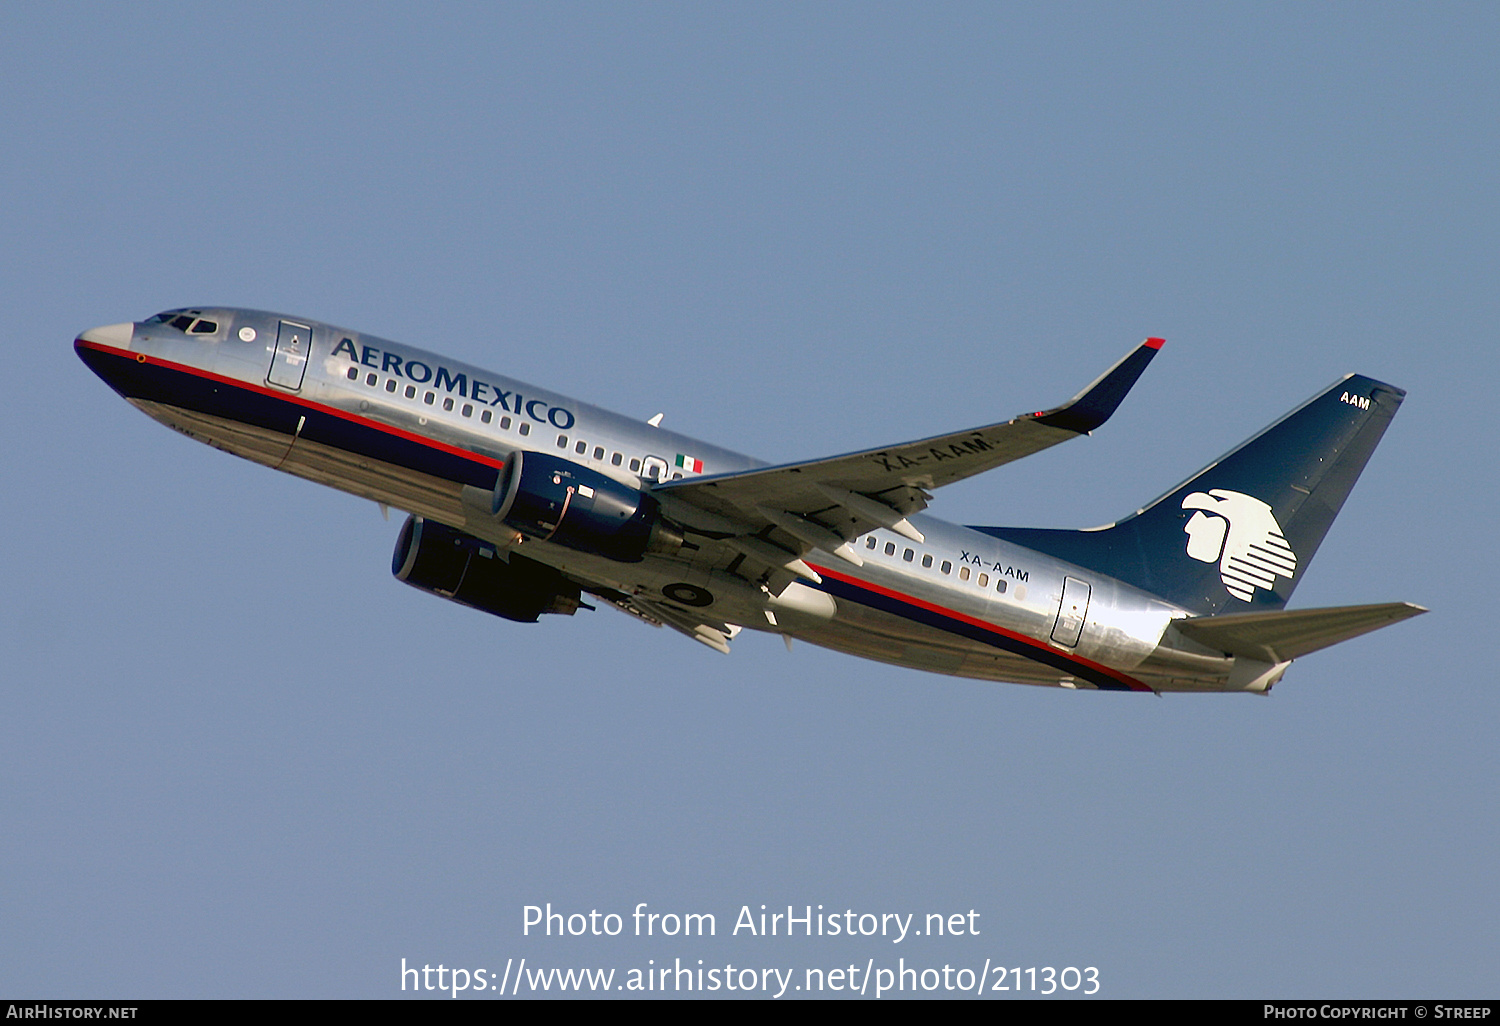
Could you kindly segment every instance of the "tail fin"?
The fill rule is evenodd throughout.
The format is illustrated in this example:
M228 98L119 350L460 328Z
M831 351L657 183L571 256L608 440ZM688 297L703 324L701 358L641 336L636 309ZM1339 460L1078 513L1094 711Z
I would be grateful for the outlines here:
M1285 605L1405 395L1403 390L1360 375L1348 375L1171 491L1129 517L1107 527L1083 530L980 527L976 529L1109 575L1152 592L1199 615L1279 609Z

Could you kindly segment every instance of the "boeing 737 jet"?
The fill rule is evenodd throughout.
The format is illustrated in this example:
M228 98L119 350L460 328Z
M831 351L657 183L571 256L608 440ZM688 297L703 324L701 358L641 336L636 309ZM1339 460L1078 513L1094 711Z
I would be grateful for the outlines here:
M1406 602L1289 611L1284 607L1405 395L1397 388L1356 374L1344 377L1191 478L1118 522L1091 531L956 525L923 514L938 488L1093 431L1108 419L1163 344L1148 338L1070 401L1054 408L932 438L775 466L512 379L414 348L311 320L243 309L173 309L145 320L92 329L76 337L75 351L109 386L148 416L218 449L406 511L391 565L399 581L514 622L589 609L585 596L724 652L742 628L770 632L888 663L962 677L1084 689L1267 692L1295 658L1425 611Z

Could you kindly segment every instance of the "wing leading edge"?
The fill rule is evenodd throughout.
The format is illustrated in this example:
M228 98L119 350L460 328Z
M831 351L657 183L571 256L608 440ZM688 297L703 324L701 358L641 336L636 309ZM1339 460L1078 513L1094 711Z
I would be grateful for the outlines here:
M930 490L1006 464L1096 429L1111 416L1164 342L1160 338L1148 338L1072 399L1053 409L1020 415L1003 422L905 443L804 462L662 483L653 492L724 519L726 542L757 562L786 568L792 576L810 577L799 557L814 549L823 549L857 565L862 562L847 542L880 526L920 541L922 537L904 518L927 507Z

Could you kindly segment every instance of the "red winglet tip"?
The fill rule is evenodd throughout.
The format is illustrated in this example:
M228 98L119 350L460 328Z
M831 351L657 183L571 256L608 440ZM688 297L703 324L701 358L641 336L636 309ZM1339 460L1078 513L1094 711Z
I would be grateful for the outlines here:
M1152 337L1145 340L1144 345L1149 348L1154 350L1158 350L1165 344L1165 338L1160 338Z

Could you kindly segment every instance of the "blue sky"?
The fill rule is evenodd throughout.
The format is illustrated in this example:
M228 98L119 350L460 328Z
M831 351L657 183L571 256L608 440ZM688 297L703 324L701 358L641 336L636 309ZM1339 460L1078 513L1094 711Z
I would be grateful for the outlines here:
M1496 980L1496 676L1486 581L1495 579L1493 429L1497 276L1495 9L1480 5L319 5L54 5L0 11L0 292L7 374L4 578L0 591L0 993L54 996L399 996L399 960L501 971L506 958L626 969L665 959L807 968L861 962L1098 966L1105 997L1492 996ZM1409 599L1433 613L1300 661L1270 698L1076 694L931 676L748 635L729 658L604 610L526 628L401 588L387 572L397 528L368 503L228 457L164 430L118 400L70 352L77 331L175 306L220 303L298 313L421 346L775 461L813 457L992 421L1063 400L1147 334L1169 342L1115 419L1095 435L942 491L932 512L959 522L1086 527L1133 510L1347 371L1404 386L1410 395L1296 594L1296 607ZM742 904L885 912L980 912L981 936L907 943L725 936ZM522 937L522 906L549 902L563 910L715 912L721 935L704 941Z

